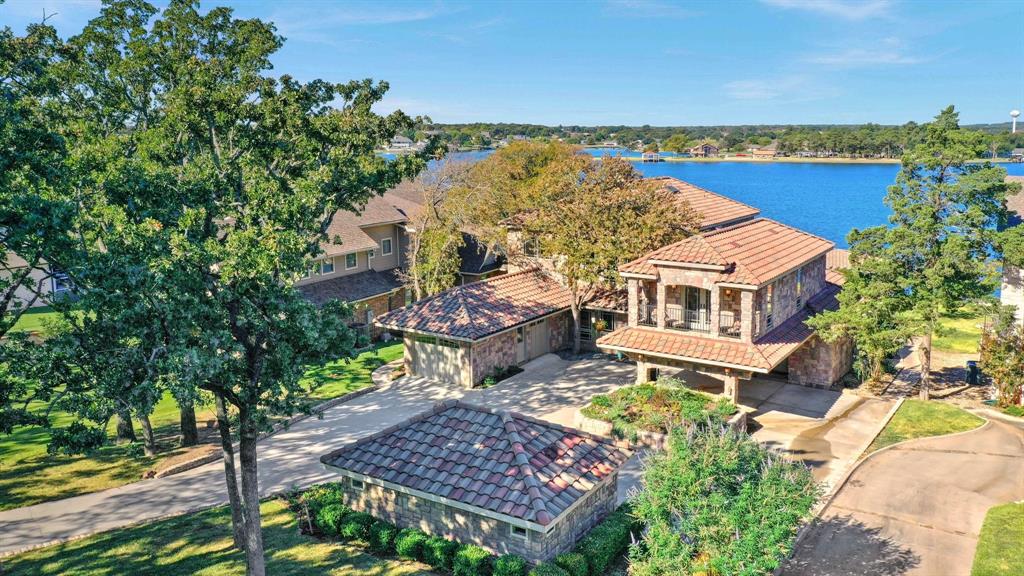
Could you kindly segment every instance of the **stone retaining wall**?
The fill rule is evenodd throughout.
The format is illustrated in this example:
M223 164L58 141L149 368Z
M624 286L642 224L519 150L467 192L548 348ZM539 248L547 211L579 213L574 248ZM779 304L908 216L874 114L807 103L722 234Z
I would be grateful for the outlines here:
M632 450L643 448L655 450L664 450L667 446L669 436L661 433L642 430L638 430L636 434L636 440L619 438L614 437L612 432L613 428L612 423L597 419L584 416L580 409L576 409L574 417L573 427L589 433L614 439L617 445ZM729 429L743 432L747 431L747 412L740 410L726 421L726 425Z

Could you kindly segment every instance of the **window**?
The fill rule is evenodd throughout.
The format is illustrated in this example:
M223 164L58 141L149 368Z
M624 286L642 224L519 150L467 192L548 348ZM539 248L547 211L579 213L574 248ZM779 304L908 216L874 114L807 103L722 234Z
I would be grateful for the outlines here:
M357 253L352 253L345 256L345 266L347 270L350 269L356 268L358 264Z
M363 480L359 480L352 478L354 479L350 479L351 487L354 490L363 490L365 486Z
M68 275L62 272L54 271L52 275L52 292L63 292L71 290L73 287L73 283Z
M438 338L437 343L439 346L451 348L459 348L459 344L455 341L451 340L442 339Z
M766 287L765 300L765 308L766 326L770 329L773 325L773 304L774 282Z
M393 249L392 240L391 238L386 238L381 241L381 250L383 255L388 255L392 254Z
M375 252L374 250L370 250L367 252L368 256L368 260L372 260L375 256Z
M334 272L334 263L333 258L322 261L320 264L320 274L329 274Z
M415 341L419 343L436 344L437 338L430 336L416 336Z
M528 539L528 532L526 528L521 527L513 525L510 525L510 535L515 538L524 539Z
M802 303L802 285L803 269L801 268L796 271L796 292L797 302L798 308Z

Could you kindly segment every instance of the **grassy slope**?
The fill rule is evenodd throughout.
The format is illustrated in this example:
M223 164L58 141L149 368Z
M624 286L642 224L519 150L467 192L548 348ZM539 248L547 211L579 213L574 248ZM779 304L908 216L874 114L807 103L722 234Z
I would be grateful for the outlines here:
M934 338L933 347L937 350L958 353L978 353L980 343L983 317L980 311L969 309L960 314L952 315L943 315L941 322L943 333Z
M58 313L54 311L48 306L42 306L26 310L19 318L11 330L19 331L42 332L45 330L47 324L58 318Z
M955 406L938 402L907 399L865 453L870 453L886 446L907 440L947 434L971 430L981 425L985 420Z
M138 480L146 470L152 469L164 459L181 453L174 447L179 433L178 423L179 413L173 398L166 394L150 417L163 452L156 458L130 457L127 446L108 445L89 457L46 456L48 434L41 428L19 428L12 435L0 436L0 511L111 488ZM317 377L324 379L322 383L311 390L308 397L315 400L333 398L371 384L370 373L378 364L402 357L402 344L392 344L361 355L349 363L338 361L310 371L303 385L310 388ZM197 408L197 420L201 428L214 417L212 407ZM52 420L56 426L68 425L73 417L64 413L53 413ZM112 422L108 431L113 435L115 426ZM136 427L137 435L142 432Z
M991 508L987 513L979 539L971 572L971 576L1001 576L1015 574L1024 574L1024 555L1020 550L1021 543L1024 543L1024 503L1011 503Z
M163 576L220 575L241 575L245 573L244 556L232 547L229 511L226 506L109 532L88 538L29 552L3 560L5 576L74 574L78 576L102 576L118 574L159 574ZM359 546L317 540L299 533L295 516L280 499L263 502L261 510L268 574L294 575L396 576L429 573L422 564L397 560L382 560L364 553Z

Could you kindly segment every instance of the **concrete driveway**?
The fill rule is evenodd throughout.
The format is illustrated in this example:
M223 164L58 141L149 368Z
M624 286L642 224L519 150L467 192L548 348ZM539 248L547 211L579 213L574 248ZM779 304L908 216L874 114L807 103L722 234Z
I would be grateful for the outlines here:
M970 572L979 533L986 513L994 505L1024 499L1024 424L994 419L973 432L909 442L875 454L862 462L801 542L782 573L791 576L917 575L968 576Z

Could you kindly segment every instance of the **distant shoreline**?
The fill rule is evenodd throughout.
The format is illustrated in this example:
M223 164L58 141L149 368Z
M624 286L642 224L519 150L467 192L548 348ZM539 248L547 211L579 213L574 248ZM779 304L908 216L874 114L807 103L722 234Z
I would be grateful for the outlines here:
M817 163L840 164L899 164L901 159L837 158L814 158L786 157L764 158L744 157L706 158L684 157L662 157L659 162L672 163L684 162L707 163L737 162L754 163ZM639 157L620 156L625 160L642 163L643 159ZM656 162L646 162L654 164Z

